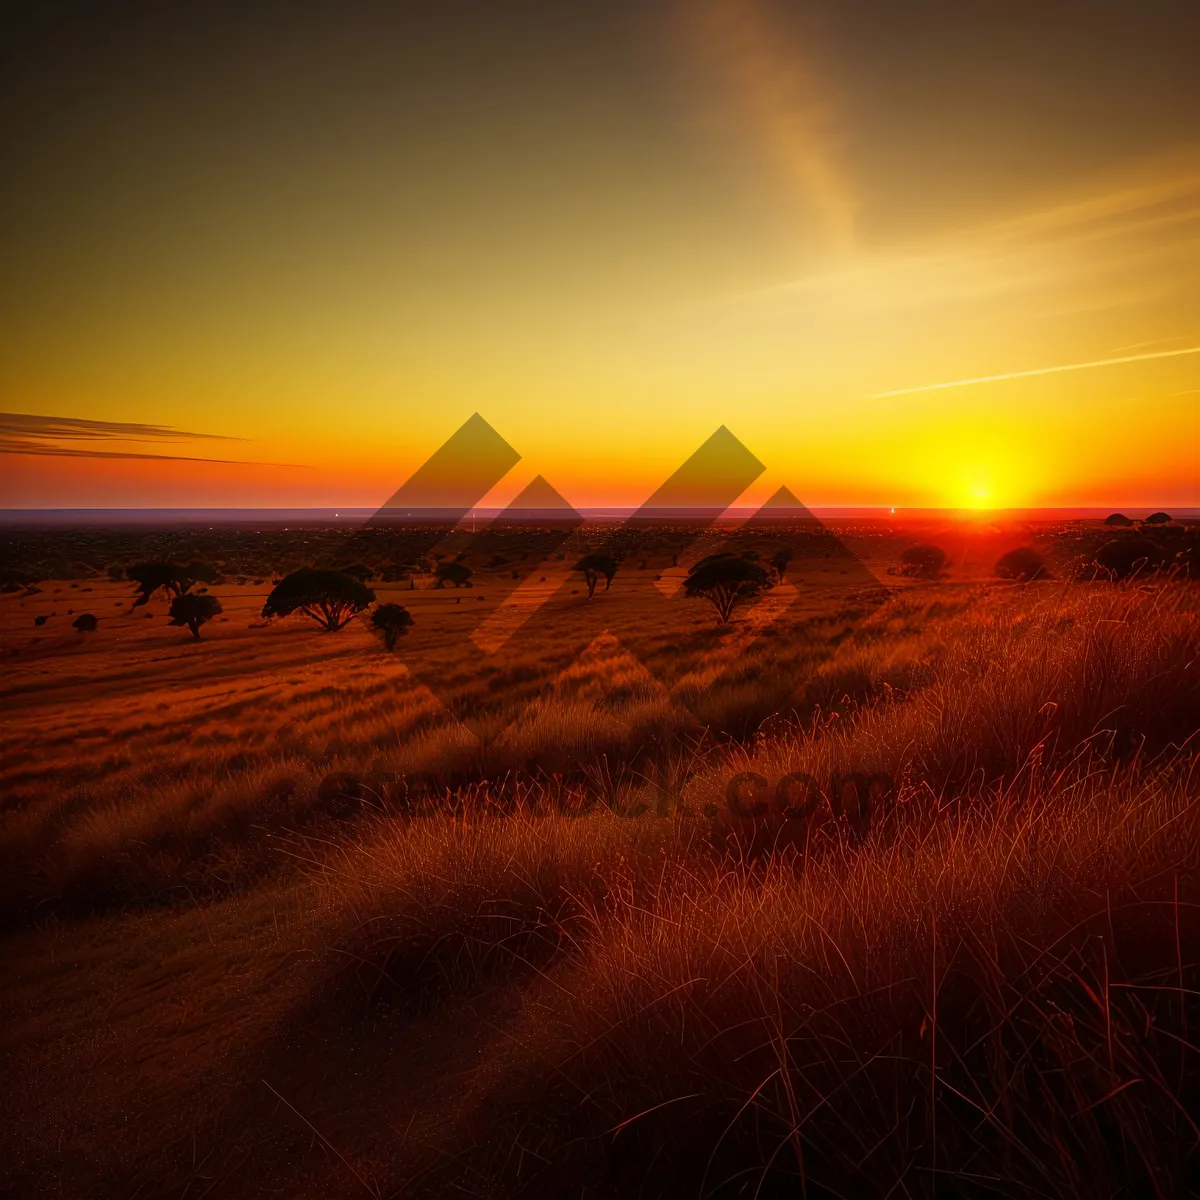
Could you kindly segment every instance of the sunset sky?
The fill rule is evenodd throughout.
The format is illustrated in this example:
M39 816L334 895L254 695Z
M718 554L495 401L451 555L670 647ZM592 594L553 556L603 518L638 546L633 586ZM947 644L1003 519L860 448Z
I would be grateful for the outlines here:
M567 2L68 4L7 3L0 63L0 307L0 507L378 505L475 411L523 456L492 497L503 503L540 472L574 505L638 504L722 423L767 466L748 501L785 485L810 506L1200 506L1200 3L698 0Z

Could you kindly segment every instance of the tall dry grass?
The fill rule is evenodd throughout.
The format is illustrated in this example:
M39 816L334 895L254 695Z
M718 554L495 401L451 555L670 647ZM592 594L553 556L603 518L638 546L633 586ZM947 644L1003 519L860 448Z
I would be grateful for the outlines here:
M311 865L332 950L329 970L314 979L314 1004L409 1013L516 978L524 999L463 1085L458 1103L419 1119L400 1187L437 1191L468 1178L487 1193L783 1194L1178 1195L1197 1184L1200 1099L1194 1031L1200 1019L1200 786L1193 753L1200 680L1194 598L1185 588L1047 588L981 596L906 635L916 610L883 609L858 643L822 668L827 677L872 681L835 721L798 719L702 759L657 816L660 790L643 779L583 818L546 808L545 789L511 797L503 814L486 788L461 799L454 816L380 818L351 842L294 844ZM734 821L721 803L736 772L885 770L901 781L895 806L862 837L828 811L785 839L778 816ZM641 818L619 815L644 800Z
M86 737L120 733L120 753L95 756L53 724L5 756L6 803L0 821L0 912L10 919L47 908L84 909L230 894L280 866L277 837L396 807L414 778L436 798L472 793L484 779L554 789L565 771L608 803L641 804L648 784L696 811L725 807L724 787L734 771L760 772L773 781L797 770L825 780L835 771L887 772L896 780L904 803L917 791L945 797L1018 770L1051 775L1089 738L1121 757L1178 744L1200 724L1194 672L1197 636L1189 587L1136 588L1035 586L1022 589L925 589L901 593L851 631L837 621L815 621L783 644L765 643L718 678L690 680L688 689L708 688L703 705L673 695L612 643L544 682L537 698L471 733L406 676L336 667L318 678L301 674L264 702L265 678L196 693L149 692L153 713L126 697L102 727L99 713L79 731ZM341 774L362 781L351 804L321 783ZM771 691L770 715L762 719L763 690Z
M711 731L609 637L565 668L533 656L519 668L522 695L511 697L486 677L470 684L492 709L469 730L364 631L351 628L335 638L293 627L243 637L244 643L186 646L161 654L154 643L131 642L145 657L139 668L124 640L87 652L93 677L82 685L74 661L50 659L29 674L27 709L9 728L0 769L0 920L15 921L34 913L100 911L115 904L185 902L234 894L287 861L275 852L277 836L346 822L356 809L320 786L329 778L352 775L366 816L412 790L405 782L419 777L421 790L443 798L497 778L543 779L581 770L629 787L644 774L672 778L689 769L698 739L710 750L732 730L754 729L760 720L765 690L737 677L710 686L704 702L716 725ZM819 620L769 649L773 667L790 679L784 699L843 646ZM753 673L769 650L762 648L742 668Z

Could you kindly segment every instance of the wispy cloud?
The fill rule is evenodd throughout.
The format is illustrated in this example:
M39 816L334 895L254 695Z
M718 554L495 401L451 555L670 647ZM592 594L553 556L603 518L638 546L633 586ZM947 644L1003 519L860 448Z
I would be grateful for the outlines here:
M0 413L0 437L29 437L39 439L59 439L149 441L213 440L228 441L242 441L247 440L217 434L182 431L172 427L138 423L114 422L77 418L10 413Z
M114 447L114 443L145 443L158 444L194 441L244 441L248 440L218 434L189 432L167 426L0 412L0 454L79 458L169 460L234 465L273 466L292 466L296 464L250 462L246 460L166 453ZM91 447L63 443L91 443Z
M1125 164L1110 176L1092 179L1071 194L1046 199L1010 216L888 246L857 245L855 254L833 270L816 272L741 295L738 300L773 305L833 305L857 312L906 311L918 306L933 306L1047 291L1083 279L1120 277L1154 281L1172 277L1180 246L1193 244L1200 235L1200 147L1188 146L1180 151L1135 164ZM1109 297L1113 288L1100 289Z
M1174 342L1192 340L1192 335L1184 334L1161 338L1113 347L1111 352L1116 355L1132 350L1143 349L1149 346L1168 345Z
M1092 369L1115 365L1196 354L1200 353L1200 346L1188 348L1059 365L936 383L893 389L872 394L871 398L875 399L984 384L1021 378Z
M772 0L711 0L684 7L704 60L725 79L748 133L809 215L815 218L831 248L845 252L854 248L856 196L842 165L836 133L836 107L833 87L794 29L788 29Z

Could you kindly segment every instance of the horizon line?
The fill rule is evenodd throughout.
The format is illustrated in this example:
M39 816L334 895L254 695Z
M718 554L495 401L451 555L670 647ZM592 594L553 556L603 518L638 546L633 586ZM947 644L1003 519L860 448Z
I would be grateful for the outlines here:
M118 506L0 507L0 523L41 516L62 519L110 514L145 519L160 515L207 517L224 516L244 516L254 518L320 517L347 520L368 520L378 512L376 507L352 505L298 505L270 507L238 506ZM1090 513L1105 514L1167 511L1173 508L1181 517L1200 518L1200 500L1192 503L1149 502L1069 503L993 506L984 508L962 505L810 504L801 506L810 512L827 514L889 516L920 514L965 514L979 519L995 515L1031 513ZM624 518L634 515L645 506L631 505L578 506L574 511L583 518ZM504 515L507 510L503 505L473 508L462 519L490 519ZM761 505L730 505L719 518L760 513ZM445 518L440 509L414 509L413 520ZM694 510L710 519L712 510L699 507ZM669 510L682 516L692 510Z

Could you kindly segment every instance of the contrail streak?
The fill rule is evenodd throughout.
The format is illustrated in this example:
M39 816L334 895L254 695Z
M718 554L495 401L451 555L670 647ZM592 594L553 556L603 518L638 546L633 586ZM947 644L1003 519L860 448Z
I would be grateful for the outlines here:
M1200 353L1200 346L1190 348L1158 352L1040 368L946 382L890 390L872 394L870 398L881 398L989 383L1027 377L1082 370L1134 362L1175 357Z

